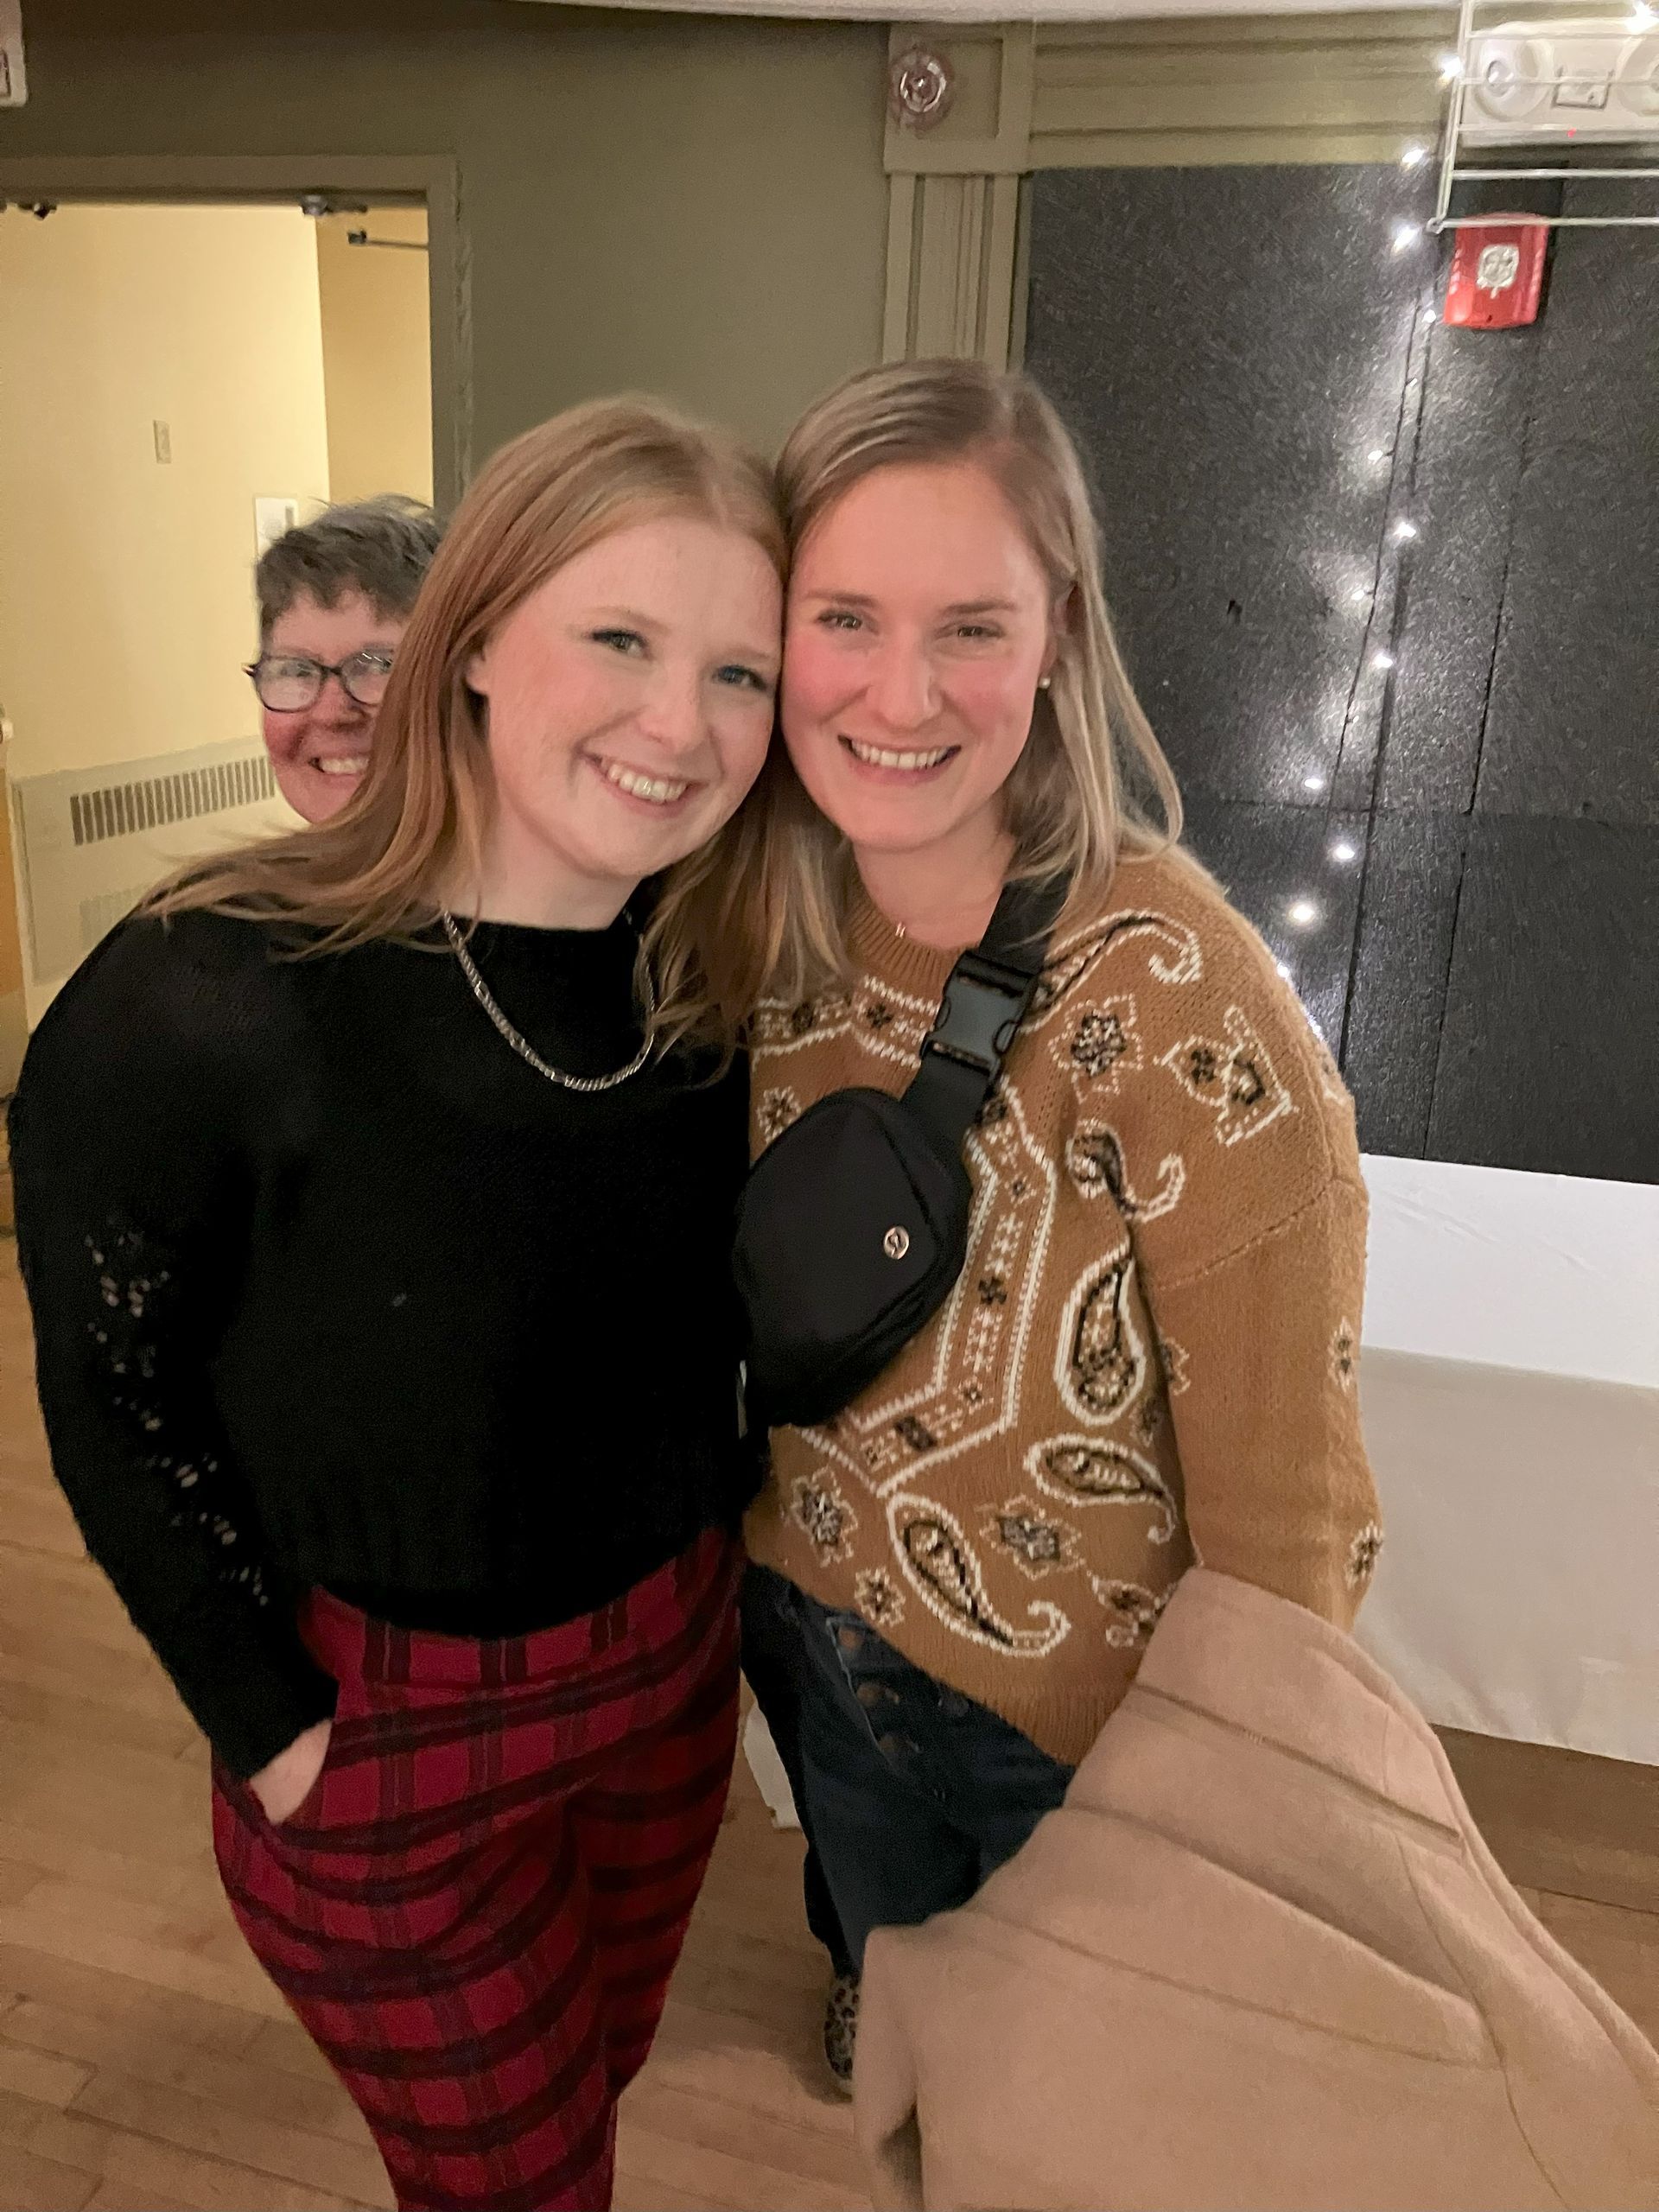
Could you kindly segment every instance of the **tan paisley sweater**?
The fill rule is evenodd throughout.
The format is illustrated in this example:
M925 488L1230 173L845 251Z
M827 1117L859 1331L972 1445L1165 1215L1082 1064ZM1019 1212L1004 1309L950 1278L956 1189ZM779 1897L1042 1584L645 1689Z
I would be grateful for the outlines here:
M750 1553L829 1605L856 1609L918 1668L1000 1713L1060 1760L1078 1762L1126 1690L1169 1592L1194 1559L1349 1624L1382 1541L1355 1390L1367 1221L1351 1104L1329 1055L1259 938L1200 872L1167 855L1123 862L1100 912L1058 931L1036 1001L966 1151L976 1200L967 1266L950 1300L875 1383L829 1426L775 1433L770 1478L747 1524ZM753 1146L759 1150L831 1089L863 1084L898 1094L909 1081L954 956L901 938L865 900L852 922L855 983L804 1005L762 1007L752 1061Z

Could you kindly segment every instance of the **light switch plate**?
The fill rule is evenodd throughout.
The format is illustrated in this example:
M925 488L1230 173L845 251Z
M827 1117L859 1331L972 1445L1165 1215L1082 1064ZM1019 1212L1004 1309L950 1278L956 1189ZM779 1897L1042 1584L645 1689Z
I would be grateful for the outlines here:
M21 16L21 0L0 0L0 107L21 106L26 103L27 90Z
M272 543L299 523L300 502L296 497L257 497L254 502L256 530L256 557L262 556Z

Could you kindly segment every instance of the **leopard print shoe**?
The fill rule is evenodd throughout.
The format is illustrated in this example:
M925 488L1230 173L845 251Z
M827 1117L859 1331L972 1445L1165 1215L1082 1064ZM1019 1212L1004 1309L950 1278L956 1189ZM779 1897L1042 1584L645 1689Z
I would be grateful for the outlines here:
M847 1974L836 1978L827 1998L823 2026L823 2047L828 2069L839 2091L849 2098L852 2095L854 2063L860 1996L860 1980L855 1974Z

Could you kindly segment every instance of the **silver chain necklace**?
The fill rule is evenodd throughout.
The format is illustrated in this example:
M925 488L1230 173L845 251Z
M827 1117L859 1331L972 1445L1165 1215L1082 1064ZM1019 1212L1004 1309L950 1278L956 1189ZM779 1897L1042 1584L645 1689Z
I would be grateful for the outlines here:
M652 1050L652 1025L656 1011L656 1001L648 974L645 980L645 1038L638 1053L626 1066L608 1074L589 1077L574 1076L556 1068L541 1058L508 1019L490 992L470 953L460 927L450 912L440 909L440 918L447 937L477 1001L506 1044L546 1081L579 1094L607 1091L630 1079L645 1066Z

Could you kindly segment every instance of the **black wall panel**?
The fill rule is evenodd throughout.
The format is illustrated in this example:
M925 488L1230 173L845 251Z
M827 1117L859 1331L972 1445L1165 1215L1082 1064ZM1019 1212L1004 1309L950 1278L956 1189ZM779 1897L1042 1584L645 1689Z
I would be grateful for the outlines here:
M1463 878L1427 1151L1432 1157L1629 1180L1659 1179L1659 1005L1656 1005L1655 949L1659 944L1659 831L1631 826L1529 817L1475 817Z
M1651 231L1595 230L1560 234L1546 316L1528 337L1536 361L1531 404L1516 431L1524 453L1477 802L1480 810L1659 824L1659 742L1656 742L1656 702L1659 700L1659 247Z
M1536 385L1536 353L1529 332L1471 334L1432 328L1424 401L1408 495L1411 518L1419 528L1402 581L1409 651L1402 653L1394 682L1389 737L1378 793L1386 805L1467 810L1473 803L1511 550L1516 500L1522 480L1523 440L1519 435Z
M1459 812L1408 810L1376 814L1366 853L1363 900L1342 1058L1344 1073L1360 1106L1362 1142L1371 1151L1418 1157L1428 1155L1438 1067L1470 818Z
M1100 479L1109 593L1129 644L1136 678L1185 786L1240 802L1299 801L1335 776L1370 617L1354 594L1371 584L1382 536L1421 260L1389 251L1389 219L1423 213L1424 189L1393 168L1059 171L1035 178L1027 361L1088 440ZM1374 742L1375 703L1358 749Z
M1189 798L1190 839L1268 938L1348 1072L1368 1149L1633 1179L1659 1178L1659 240L1630 229L1557 232L1542 320L1513 334L1448 329L1434 318L1444 249L1427 238L1395 250L1396 228L1426 214L1427 181L1393 165L1045 173L1033 181L1027 363L1077 429L1097 476L1111 599L1131 664Z

